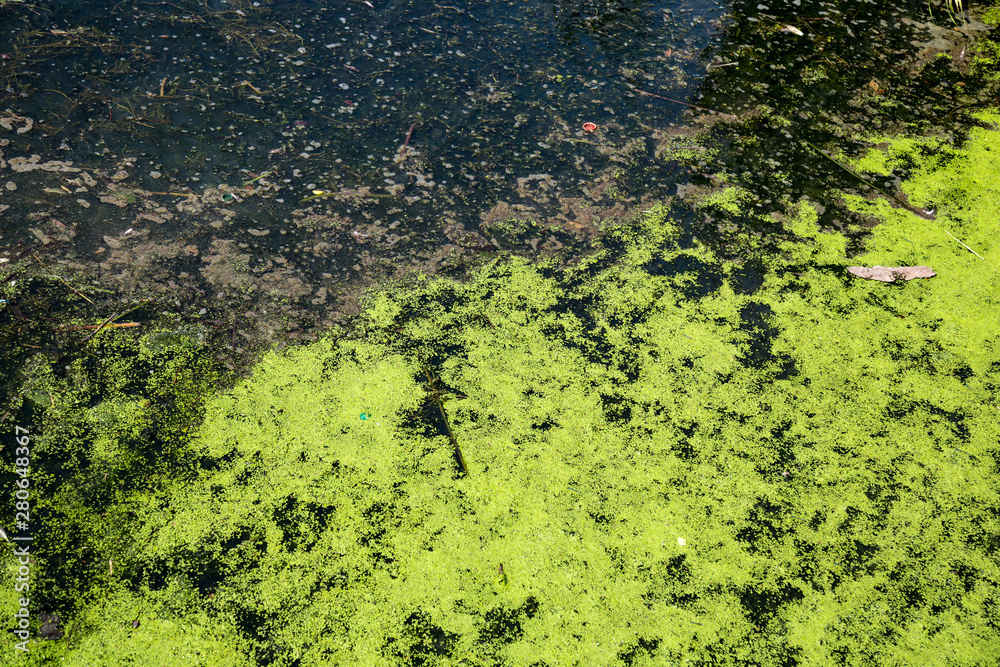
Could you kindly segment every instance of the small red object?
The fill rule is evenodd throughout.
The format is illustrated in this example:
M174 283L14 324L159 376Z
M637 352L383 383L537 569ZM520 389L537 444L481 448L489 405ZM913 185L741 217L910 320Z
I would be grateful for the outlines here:
M583 130L587 132L591 132L597 129L597 125L591 122L587 122L583 124Z

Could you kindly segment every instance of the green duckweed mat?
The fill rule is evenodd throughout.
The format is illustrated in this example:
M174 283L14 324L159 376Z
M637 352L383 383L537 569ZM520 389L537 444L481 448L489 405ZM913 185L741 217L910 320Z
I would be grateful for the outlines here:
M781 224L799 240L769 255L748 234L743 264L721 263L704 247L678 248L678 228L664 208L610 234L603 250L570 268L498 260L466 284L435 279L373 296L358 340L333 339L264 358L250 380L211 400L192 448L198 472L135 504L133 551L103 580L65 641L32 644L23 664L111 665L994 665L999 652L1000 426L1000 203L998 115L985 114L961 151L927 142L894 143L854 164L859 171L889 173L898 159L916 165L904 188L913 206L938 205L937 220L926 220L879 200L850 199L854 208L878 217L862 256L847 258L845 237L817 229L818 213L809 202L790 202ZM847 266L931 266L937 277L888 284L850 276ZM469 471L463 474L437 408L440 402ZM12 582L3 582L3 601L10 614L17 609Z

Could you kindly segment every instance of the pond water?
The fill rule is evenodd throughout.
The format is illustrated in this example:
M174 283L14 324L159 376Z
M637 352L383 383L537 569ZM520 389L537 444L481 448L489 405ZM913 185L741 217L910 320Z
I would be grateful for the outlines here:
M937 636L988 636L989 612L976 596L992 581L981 536L990 516L951 511L992 507L984 446L990 385L977 370L995 362L945 347L990 350L992 331L970 338L950 314L985 303L985 281L910 286L910 300L839 294L840 246L812 254L780 247L797 223L784 213L803 201L858 251L871 224L840 201L848 191L924 210L934 201L903 201L898 188L931 143L886 177L845 169L846 159L895 129L961 140L979 85L964 61L981 24L921 2L541 0L138 1L0 0L0 420L32 437L33 597L41 638L61 636L58 611L77 645L127 662L129 652L201 650L182 620L213 609L213 640L231 657L230 630L261 664L295 661L312 636L363 635L339 592L352 587L388 640L378 651L425 665L458 645L425 601L436 595L483 628L475 645L518 642L535 613L551 647L582 635L625 665L661 650L629 612L648 613L670 638L683 628L730 642L753 619L753 652L803 645L890 646L877 621L911 605L907 636L922 643L927 617L953 618ZM463 277L496 258L498 267L479 282L443 284L374 301L363 340L296 348L299 361L277 368L260 351L315 339L352 321L370 287L442 275ZM200 400L250 369L265 382L214 404L209 450L191 448L205 414ZM401 584L423 578L428 596L398 606L355 573L379 570ZM639 238L663 239L664 216L635 216L661 203L681 230L680 250L651 242L618 264ZM761 289L767 252L784 252L777 284ZM309 540L363 517L365 522L314 551ZM545 565L529 585L510 545ZM847 589L873 574L878 550L885 554L872 596ZM726 277L694 244L741 265ZM543 592L510 604L497 597L536 585ZM28 474L24 462L0 475L0 487ZM550 263L540 270L504 260L512 254ZM606 634L590 621L610 619L621 636ZM428 539L395 538L416 524ZM580 616L573 599L601 599ZM602 252L553 277L597 246ZM466 456L477 468L457 484ZM730 582L720 563L742 570ZM607 550L589 550L599 532ZM150 628L169 642L146 641Z
M0 36L0 106L4 108L2 238L9 258L40 242L56 263L89 273L121 293L159 294L198 310L234 301L269 332L330 326L350 314L364 285L413 272L460 272L498 251L534 255L585 250L604 228L651 204L732 182L749 188L761 209L806 194L820 201L828 183L845 177L805 150L802 140L851 146L851 131L905 122L940 123L957 94L947 73L933 82L914 78L915 65L939 52L964 52L970 32L926 24L926 5L882 7L867 3L789 1L780 5L663 0L652 2L241 2L214 0L208 2L0 4L5 28ZM691 233L724 245L726 233L688 213ZM731 124L747 117L762 119L748 131Z
M53 149L67 142L66 158L88 161L104 153L137 155L137 165L179 181L212 184L242 182L251 171L296 177L287 196L307 194L306 187L409 185L413 181L394 160L412 125L409 146L434 180L455 197L488 200L486 178L492 175L546 173L587 175L577 157L593 162L596 157L567 142L588 121L629 135L644 121L661 125L677 119L683 106L664 109L628 92L638 81L683 98L705 72L698 53L721 34L722 6L698 3L698 9L671 2L625 3L607 9L571 4L493 2L460 7L430 3L304 3L136 4L107 11L103 2L67 5L44 22L48 30L16 34L8 67L8 92L18 109L52 133Z

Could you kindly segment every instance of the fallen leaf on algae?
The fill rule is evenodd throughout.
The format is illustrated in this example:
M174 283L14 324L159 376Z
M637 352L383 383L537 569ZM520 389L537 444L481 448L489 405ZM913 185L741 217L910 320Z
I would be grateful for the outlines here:
M893 282L899 279L910 280L916 278L929 278L937 275L929 266L889 267L878 266L870 267L861 267L853 266L847 268L848 272L858 277L885 282Z

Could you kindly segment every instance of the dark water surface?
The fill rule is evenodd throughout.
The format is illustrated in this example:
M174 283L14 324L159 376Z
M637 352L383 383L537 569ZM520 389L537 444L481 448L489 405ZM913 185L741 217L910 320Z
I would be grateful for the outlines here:
M960 91L957 72L914 76L937 53L964 54L970 31L927 23L926 5L835 2L731 3L675 1L487 2L253 2L214 0L207 2L122 2L0 3L0 216L0 252L12 259L39 243L56 263L99 276L104 285L139 296L153 292L193 306L238 300L252 319L282 310L283 324L267 323L269 330L338 321L365 284L415 271L458 271L493 252L544 254L589 247L604 227L665 198L728 183L747 187L762 212L805 194L821 202L826 187L844 176L803 148L802 140L851 151L853 132L894 126L947 124ZM724 234L687 216L693 233L724 245Z
M707 72L700 51L720 37L724 9L719 3L633 2L594 7L583 3L516 2L442 3L418 2L218 2L202 3L67 3L42 13L24 12L37 30L13 20L4 38L6 105L35 121L48 137L33 136L33 151L53 152L63 145L62 158L96 166L117 156L133 156L141 179L154 171L180 184L241 184L251 174L270 172L288 187L282 197L293 201L315 189L370 186L375 193L399 185L410 188L423 179L440 187L428 191L465 207L491 205L516 178L545 173L568 182L590 176L614 156L593 151L600 134L612 134L609 152L650 125L660 127L676 121L685 107L631 93L636 86L683 100ZM409 162L396 159L412 125ZM586 121L599 126L594 134L581 130Z

